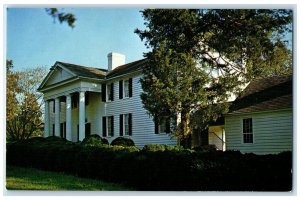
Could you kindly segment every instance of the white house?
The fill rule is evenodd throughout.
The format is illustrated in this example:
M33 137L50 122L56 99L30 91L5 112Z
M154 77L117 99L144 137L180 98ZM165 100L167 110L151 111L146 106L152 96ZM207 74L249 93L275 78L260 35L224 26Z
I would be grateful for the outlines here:
M293 143L293 111L292 106L293 102L292 89L292 76L283 76L277 77L273 77L261 79L251 82L243 92L233 103L229 113L225 115L226 145L226 150L239 150L244 153L251 153L261 154L278 153L284 151L292 151Z
M168 123L157 124L147 113L142 104L140 97L142 90L140 83L143 67L146 63L145 59L125 64L125 56L117 53L109 53L108 58L108 70L82 66L60 62L56 62L40 86L38 90L44 94L45 108L45 127L44 136L58 136L74 142L81 141L90 134L97 134L105 138L110 142L117 137L130 137L139 148L147 144L162 144L177 145L177 138L172 138L167 134L170 130ZM192 146L213 144L220 150L239 150L243 152L252 152L261 154L268 153L276 153L292 149L292 80L290 75L286 77L278 77L258 80L250 83L244 91L242 95L233 102L229 113L215 123L211 125L206 133L194 131L192 138Z
M172 138L165 132L168 132L168 124L157 125L143 107L140 97L142 91L141 86L139 81L142 75L142 68L145 64L146 60L144 59L125 64L125 56L117 53L110 53L108 56L108 70L82 66L60 62L56 62L40 86L38 90L44 94L45 110L45 127L44 136L58 136L74 142L81 141L88 135L93 134L97 134L105 138L110 142L117 137L121 136L130 138L134 141L136 145L141 147L147 144L164 144L177 145L177 138Z

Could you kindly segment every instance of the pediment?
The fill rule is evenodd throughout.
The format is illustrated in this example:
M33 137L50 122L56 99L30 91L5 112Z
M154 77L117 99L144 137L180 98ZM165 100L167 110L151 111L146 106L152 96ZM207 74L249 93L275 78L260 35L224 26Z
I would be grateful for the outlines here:
M64 81L72 79L74 77L76 77L76 75L64 68L58 65L54 65L51 70L46 77L40 87L41 88L45 88L45 87L60 83L60 82L64 82Z
M73 77L74 76L65 70L59 67L56 67L54 70L54 71L50 77L49 78L46 84L46 85L50 85L64 81Z

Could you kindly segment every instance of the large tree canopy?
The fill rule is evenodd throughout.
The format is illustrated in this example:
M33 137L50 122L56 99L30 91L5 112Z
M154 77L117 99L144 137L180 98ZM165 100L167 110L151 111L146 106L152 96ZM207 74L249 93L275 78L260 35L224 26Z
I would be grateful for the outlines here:
M207 128L210 121L215 120L228 109L226 103L232 94L238 94L244 84L255 78L292 72L291 52L288 48L284 39L287 32L292 32L292 10L257 10L253 9L243 10L234 10L226 9L218 10L160 9L147 9L141 12L145 20L146 30L134 30L152 51L144 54L148 61L148 65L144 70L145 75L141 81L143 92L141 96L144 106L153 117L161 121L165 118L175 118L173 131L180 139L189 136L193 127Z
M42 94L36 92L37 89L40 83L47 73L46 68L40 67L34 68L30 68L20 71L13 71L13 62L9 59L6 64L7 70L6 107L6 135L8 140L23 140L35 135L36 136L41 134L42 128L42 114L41 110L42 102Z

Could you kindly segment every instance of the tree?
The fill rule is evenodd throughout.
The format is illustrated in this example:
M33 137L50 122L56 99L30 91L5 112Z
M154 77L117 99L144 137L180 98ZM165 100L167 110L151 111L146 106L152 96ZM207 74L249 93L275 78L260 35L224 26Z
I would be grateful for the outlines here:
M134 30L152 51L145 53L148 63L144 70L144 76L141 80L143 91L141 97L145 108L152 117L160 121L164 118L178 118L173 121L173 133L181 140L190 136L192 128L206 129L211 121L215 120L222 114L227 112L228 108L227 102L232 94L237 95L241 90L243 85L253 79L259 77L282 73L291 73L291 52L286 46L283 37L286 32L291 31L292 14L291 10L199 10L177 9L147 9L141 12L145 20L146 30Z
M10 59L7 62L7 87L6 124L6 131L8 140L22 140L27 139L32 136L41 135L42 121L42 114L41 109L42 103L41 99L43 94L35 92L38 86L46 74L46 69L41 67L33 68L29 68L25 70L21 71L12 71L13 63Z
M48 14L55 20L58 19L60 23L62 23L67 22L70 27L73 28L75 27L75 23L76 19L74 14L70 13L65 13L61 11L60 11L56 8L47 8L45 9Z

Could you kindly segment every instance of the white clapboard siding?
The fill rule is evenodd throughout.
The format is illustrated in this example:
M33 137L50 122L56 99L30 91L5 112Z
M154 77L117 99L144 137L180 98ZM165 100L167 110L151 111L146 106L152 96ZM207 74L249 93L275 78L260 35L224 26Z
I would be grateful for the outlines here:
M125 114L132 113L132 135L130 138L134 141L136 146L142 147L146 144L163 144L176 145L176 139L171 139L169 135L163 134L154 134L154 123L153 121L146 112L146 111L143 107L141 100L140 95L142 91L140 81L141 76L134 76L132 82L132 98L127 98L119 99L119 80L123 80L130 77L130 76L122 78L112 80L114 84L114 101L110 102L106 102L106 109L105 115L103 112L99 112L101 120L103 116L114 116L114 137L107 137L110 143L115 138L120 136L119 129L119 120L120 114Z
M225 119L226 141L226 150L239 150L244 153L252 152L257 154L261 154L278 153L284 151L292 151L293 135L293 123L292 110L291 109L287 110L281 110L269 112L264 112L248 114L230 115L226 115ZM245 118L252 118L253 128L253 137L254 141L253 144L243 144L242 121Z
M136 146L142 147L146 144L163 144L176 145L177 141L176 138L172 138L166 134L155 134L155 129L153 120L146 112L143 106L140 96L142 90L140 82L141 75L137 74L132 74L126 77L121 77L113 79L107 83L114 82L114 101L110 102L103 102L102 99L100 83L88 82L80 80L67 84L61 87L57 87L46 92L44 96L50 100L60 96L65 96L68 92L72 93L82 89L89 91L84 94L89 96L89 104L85 108L85 123L91 123L91 134L97 134L103 137L102 128L102 116L114 116L114 137L106 137L109 142L120 136L119 129L119 118L120 114L125 114L132 113L132 136L123 136L125 137L129 137L134 141ZM119 80L122 80L132 78L132 97L128 98L119 99ZM78 108L72 108L71 112L72 122L71 126L72 142L78 142L78 131L77 127L79 122L79 109ZM53 132L53 125L55 122L55 113L52 113L54 101L49 101L49 113L50 117L49 130L51 136ZM66 122L66 103L61 101L60 123ZM64 74L63 70L62 72L58 72L52 75L51 83L59 82L67 78L67 73L63 78L59 73Z

